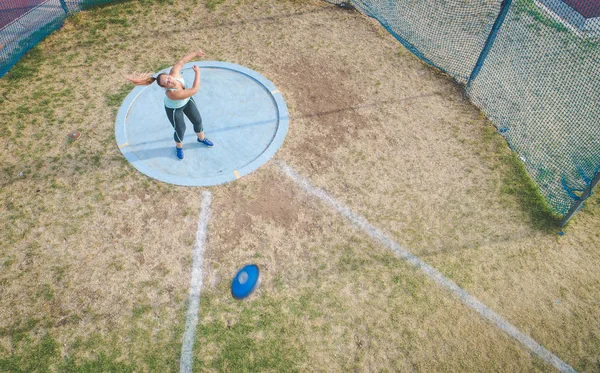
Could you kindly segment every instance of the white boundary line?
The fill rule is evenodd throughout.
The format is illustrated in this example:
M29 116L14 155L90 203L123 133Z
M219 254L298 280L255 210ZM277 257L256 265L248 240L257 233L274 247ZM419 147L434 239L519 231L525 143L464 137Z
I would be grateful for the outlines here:
M347 207L330 196L324 191L312 185L309 181L298 174L284 162L276 160L275 164L290 178L307 192L317 197L328 204L364 231L372 238L380 242L393 251L400 257L422 271L439 285L447 289L460 299L463 303L518 341L542 359L562 372L576 372L573 368L504 319L484 304L479 301L431 266L399 245L380 230L372 225L364 218L356 214Z
M206 239L208 222L210 218L211 210L210 211L212 196L210 192L204 191L202 194L201 208L196 237L196 241L193 250L193 258L188 307L186 318L186 323L183 338L180 365L180 373L191 373L193 364L192 355L196 329L198 321L198 317L200 298L200 293L203 278L202 271L203 264L204 244Z
M544 4L537 0L533 0L536 5L548 16L554 20L560 23L571 31L579 37L584 38L585 36L583 32L566 20L561 17L551 9ZM575 10L572 11L576 12Z

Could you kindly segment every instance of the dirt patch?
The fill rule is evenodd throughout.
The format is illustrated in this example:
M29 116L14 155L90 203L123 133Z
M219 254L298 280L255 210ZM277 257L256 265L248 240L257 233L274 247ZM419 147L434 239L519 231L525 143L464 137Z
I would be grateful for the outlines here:
M298 222L298 215L301 208L294 197L294 193L288 189L280 188L276 183L263 185L256 196L256 199L248 202L249 203L242 207L242 211L245 210L250 214L286 228L290 228Z
M272 170L263 172L260 176L251 175L226 187L227 193L223 196L218 195L215 199L215 214L217 220L230 222L228 229L220 235L220 243L232 248L239 246L245 234L254 234L258 231L261 224L267 224L274 229L285 231L306 231L310 228L302 218L303 197L291 188L282 188L279 175ZM260 183L256 178L260 177Z
M303 153L309 157L308 162L318 169L321 165L333 163L332 156L339 147L348 146L356 136L358 128L365 125L366 120L359 114L356 108L362 104L363 99L343 84L348 78L342 67L325 68L329 63L314 56L308 58L301 55L289 67L288 72L285 77L287 81L289 94L298 110L291 119L299 126L303 127L300 131L306 137L307 141L303 142Z

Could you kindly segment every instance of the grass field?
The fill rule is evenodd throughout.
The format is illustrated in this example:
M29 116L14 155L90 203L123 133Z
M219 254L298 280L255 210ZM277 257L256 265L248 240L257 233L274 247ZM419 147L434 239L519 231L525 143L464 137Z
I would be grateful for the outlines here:
M276 163L283 162L443 274L578 371L600 372L600 198L595 194L562 234L541 206L537 192L501 136L448 77L431 69L403 48L374 21L319 1L266 0L156 1L147 0L116 3L76 14L59 30L34 48L0 82L0 325L0 372L169 372L178 370L194 246L202 192L209 190L213 196L203 268L204 278L194 352L194 371L242 372L337 371L554 371L552 367L438 285L287 177ZM232 183L208 188L176 187L147 178L125 161L114 140L116 111L132 87L121 77L133 71L155 71L173 64L183 53L203 48L207 59L231 62L252 68L272 81L283 94L291 116L287 139L273 160L255 172ZM241 302L231 299L229 285L236 270L251 261L262 269L262 285L250 299ZM83 134L76 142L67 138L75 128Z

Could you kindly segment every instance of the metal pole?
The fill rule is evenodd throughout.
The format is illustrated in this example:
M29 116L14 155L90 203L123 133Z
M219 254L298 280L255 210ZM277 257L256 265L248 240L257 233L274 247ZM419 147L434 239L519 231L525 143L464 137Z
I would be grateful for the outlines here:
M583 204L586 199L591 195L594 188L600 181L600 169L599 171L580 197L573 205L563 219L560 224L561 227L564 227L572 217L579 209Z
M467 83L467 87L469 87L471 83L476 77L481 69L486 58L493 45L498 32L505 19L508 12L512 4L512 0L503 0L501 6L500 11L495 21L484 47L472 72Z
M61 6L66 14L69 15L69 10L65 1L66 0L60 0L60 2Z

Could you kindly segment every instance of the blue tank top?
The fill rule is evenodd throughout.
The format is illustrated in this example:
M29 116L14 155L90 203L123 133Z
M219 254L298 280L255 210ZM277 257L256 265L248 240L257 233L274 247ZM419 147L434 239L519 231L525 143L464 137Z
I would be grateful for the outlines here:
M165 107L169 108L174 109L180 108L184 106L188 103L190 99L189 97L185 99L178 100L174 100L170 99L166 94L164 98L164 103ZM184 79L182 78L176 78L176 80L180 81L184 86L186 89L191 87L186 84ZM174 88L170 88L166 90L177 90Z

